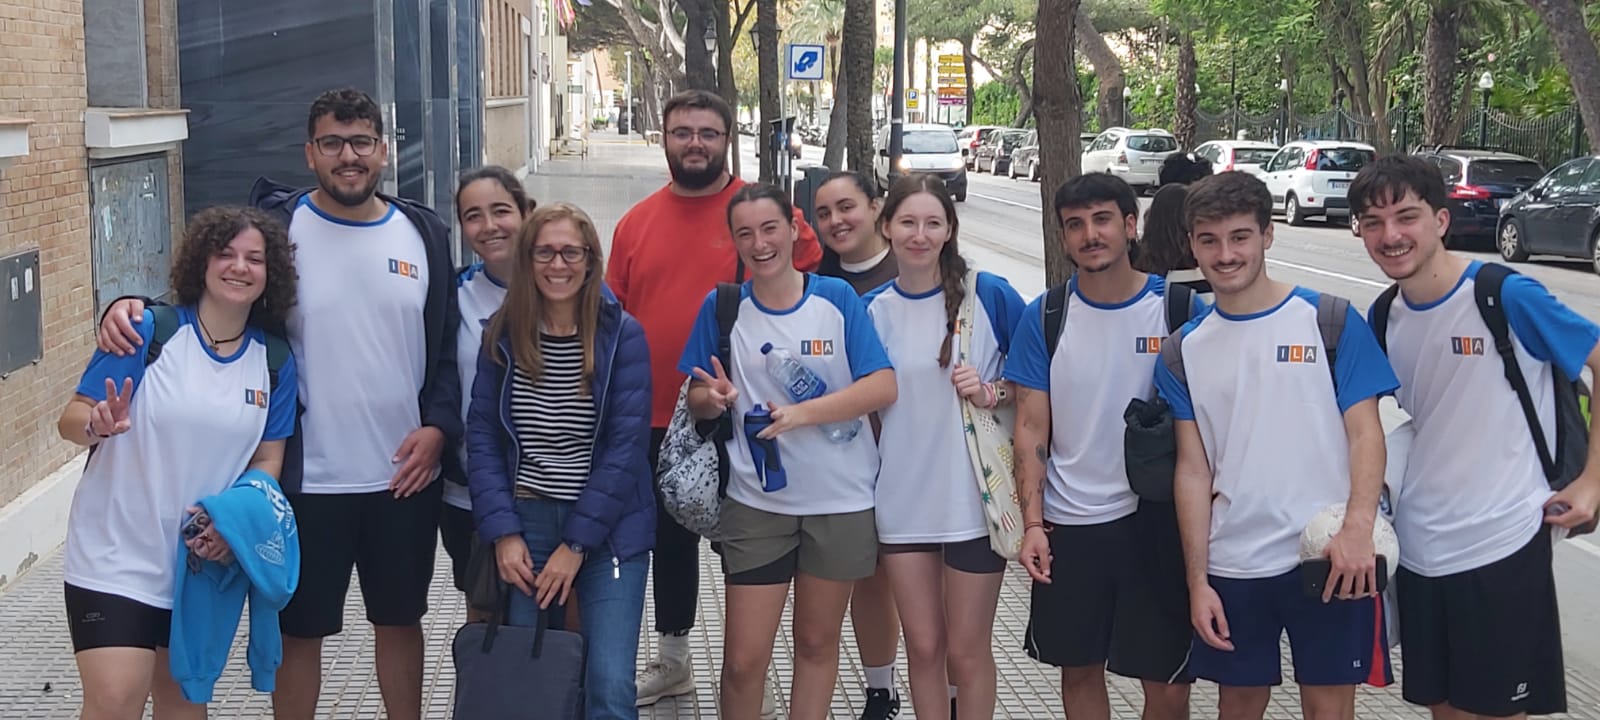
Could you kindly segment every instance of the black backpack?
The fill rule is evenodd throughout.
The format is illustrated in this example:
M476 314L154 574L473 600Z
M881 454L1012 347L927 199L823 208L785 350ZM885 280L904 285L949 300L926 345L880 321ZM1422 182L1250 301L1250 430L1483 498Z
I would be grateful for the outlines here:
M1064 283L1048 289L1043 306L1043 327L1047 353L1047 366L1058 348L1067 309L1067 284ZM1167 322L1169 333L1174 333L1189 320L1195 292L1191 287L1180 283L1169 283L1166 288L1165 295Z
M1580 378L1568 378L1558 365L1551 363L1555 404L1556 446L1552 453L1525 377L1514 352L1510 327L1503 305L1502 287L1506 278L1517 273L1514 269L1496 263L1485 263L1474 278L1474 297L1480 316L1490 331L1496 352L1501 358L1505 378L1516 393L1545 475L1551 488L1558 491L1568 486L1583 471L1588 452L1590 389ZM1371 311L1369 320L1381 348L1387 353L1387 323L1389 311L1399 292L1399 284L1394 284L1381 293ZM1572 529L1572 536L1595 531L1596 522Z

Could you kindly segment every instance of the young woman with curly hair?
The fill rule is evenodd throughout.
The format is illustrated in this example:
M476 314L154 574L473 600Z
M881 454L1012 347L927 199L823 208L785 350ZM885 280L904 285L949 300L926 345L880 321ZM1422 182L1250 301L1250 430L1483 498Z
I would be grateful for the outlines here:
M213 208L198 213L188 226L171 273L176 328L159 327L158 310L149 309L138 326L144 351L123 357L96 350L58 424L60 436L92 451L71 507L65 554L65 603L83 690L82 717L88 720L137 720L152 695L156 719L205 718L205 706L186 702L170 671L167 649L181 542L203 560L227 561L232 553L213 525L188 541L180 533L199 499L225 491L246 470L257 469L278 477L286 439L293 431L298 385L293 358L286 353L275 375L269 369L269 338L262 327L281 327L297 292L291 245L282 224L251 208ZM151 342L169 329L170 339Z

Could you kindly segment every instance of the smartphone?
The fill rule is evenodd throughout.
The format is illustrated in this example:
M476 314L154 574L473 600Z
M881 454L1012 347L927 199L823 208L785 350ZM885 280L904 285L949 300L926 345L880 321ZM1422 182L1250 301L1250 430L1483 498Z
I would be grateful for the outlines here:
M185 540L191 540L200 535L211 523L209 516L203 509L190 517L181 530L182 536Z
M1303 591L1309 597L1321 598L1332 570L1330 559L1325 557L1303 561L1301 566ZM1377 592L1381 593L1386 590L1389 577L1386 557L1380 554L1376 556L1376 568Z

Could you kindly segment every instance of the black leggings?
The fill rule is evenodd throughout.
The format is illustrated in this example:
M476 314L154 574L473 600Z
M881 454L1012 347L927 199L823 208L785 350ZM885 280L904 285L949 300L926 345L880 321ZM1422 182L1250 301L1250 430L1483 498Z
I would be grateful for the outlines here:
M699 536L683 527L666 512L657 487L657 510L658 520L652 569L653 597L655 612L655 628L658 633L675 634L686 632L694 626L696 613L699 577ZM666 433L665 428L652 428L649 460L653 477L656 473L660 449Z

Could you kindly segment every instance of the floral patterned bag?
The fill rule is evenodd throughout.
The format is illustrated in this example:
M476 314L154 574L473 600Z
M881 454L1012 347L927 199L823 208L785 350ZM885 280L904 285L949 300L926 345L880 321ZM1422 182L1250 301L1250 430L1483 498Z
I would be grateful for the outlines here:
M968 449L989 528L990 546L994 552L1009 560L1018 559L1023 537L1023 528L1015 479L1013 437L1016 414L1015 405L987 409L979 407L964 398L960 403ZM977 310L977 271L971 270L965 280L966 291L958 313L956 363L967 364L970 347L974 315Z

